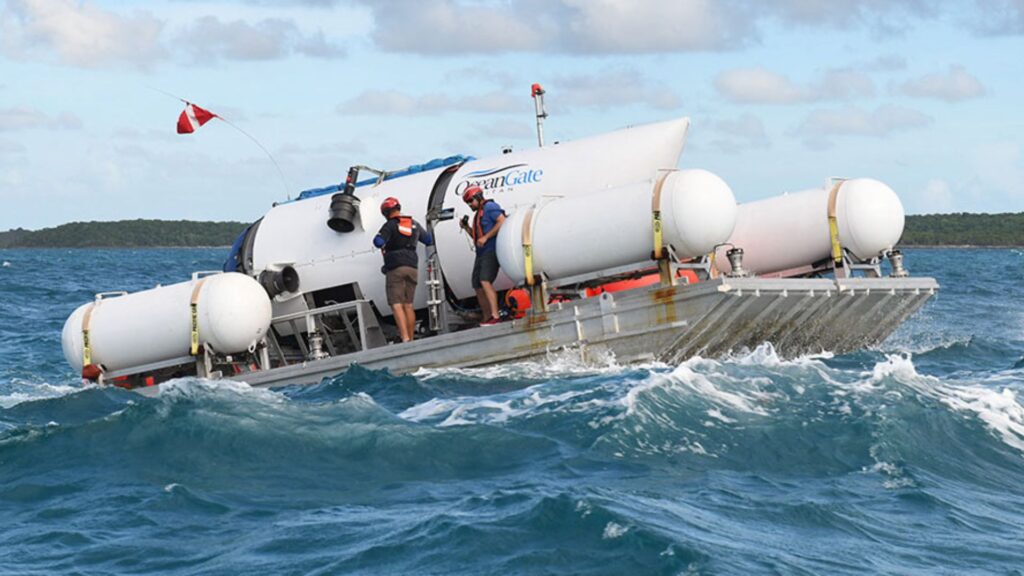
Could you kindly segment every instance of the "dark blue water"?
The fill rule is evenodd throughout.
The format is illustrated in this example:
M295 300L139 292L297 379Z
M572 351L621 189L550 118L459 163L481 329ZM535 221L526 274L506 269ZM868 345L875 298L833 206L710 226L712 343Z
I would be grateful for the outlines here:
M722 360L694 358L680 365L581 366L568 357L480 370L433 370L402 377L359 369L315 386L266 391L194 380L176 382L154 400L116 389L82 389L61 355L60 331L67 314L98 291L142 288L184 280L192 270L218 269L223 250L0 251L0 573L9 574L762 574L1023 574L1024 562L1024 253L1018 250L910 250L906 258L912 274L937 276L943 292L877 350L781 360L768 345Z

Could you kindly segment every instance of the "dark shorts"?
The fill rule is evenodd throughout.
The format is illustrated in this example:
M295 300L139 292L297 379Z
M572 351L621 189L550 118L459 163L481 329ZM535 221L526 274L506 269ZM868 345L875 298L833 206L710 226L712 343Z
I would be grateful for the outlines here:
M477 253L472 273L472 286L475 290L481 288L481 282L493 283L496 278L499 269L499 265L496 251L490 251L482 253Z
M406 266L401 266L386 272L386 289L387 301L389 305L400 304L409 304L413 303L414 296L418 281L418 273L417 268Z

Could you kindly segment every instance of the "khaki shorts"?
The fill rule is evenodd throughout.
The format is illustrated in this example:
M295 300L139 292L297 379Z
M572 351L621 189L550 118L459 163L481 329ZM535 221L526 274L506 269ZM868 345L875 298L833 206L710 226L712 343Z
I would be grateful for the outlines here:
M406 266L402 266L386 272L386 289L387 301L389 305L400 304L412 304L415 292L418 282L418 273L417 268Z

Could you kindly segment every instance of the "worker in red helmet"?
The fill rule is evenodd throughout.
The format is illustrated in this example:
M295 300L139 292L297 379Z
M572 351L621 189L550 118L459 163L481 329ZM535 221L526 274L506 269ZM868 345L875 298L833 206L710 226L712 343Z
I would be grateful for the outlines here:
M382 250L384 259L382 270L386 278L386 290L387 300L393 312L395 320L402 342L407 342L413 339L416 318L413 306L415 291L419 281L417 243L429 246L433 244L433 236L412 218L401 214L401 205L396 198L388 197L380 205L381 212L387 220L373 240L374 246Z
M483 191L479 186L469 185L463 193L462 199L475 213L472 226L470 228L468 215L462 219L461 226L474 240L476 255L472 275L472 282L482 313L481 326L497 324L500 320L496 291L493 286L499 267L496 250L496 237L505 219L505 213L495 200L484 198Z

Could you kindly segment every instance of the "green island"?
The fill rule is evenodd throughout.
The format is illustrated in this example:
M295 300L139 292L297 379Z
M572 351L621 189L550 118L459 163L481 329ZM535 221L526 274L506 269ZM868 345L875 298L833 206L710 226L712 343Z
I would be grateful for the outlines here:
M176 221L137 219L103 222L75 222L33 231L19 228L0 233L0 248L88 248L111 247L139 248L148 247L178 247L229 246L248 224L239 222L207 222L180 220Z
M965 213L917 215L907 216L904 232L900 244L904 246L1024 246L1024 212L1018 213L985 214Z
M0 248L78 248L123 247L127 248L225 246L231 245L235 239L248 224L240 222L217 222L149 220L138 219L104 222L75 222L33 231L19 228L0 233ZM956 213L952 214L908 215L900 246L1024 246L1024 213L985 214Z

